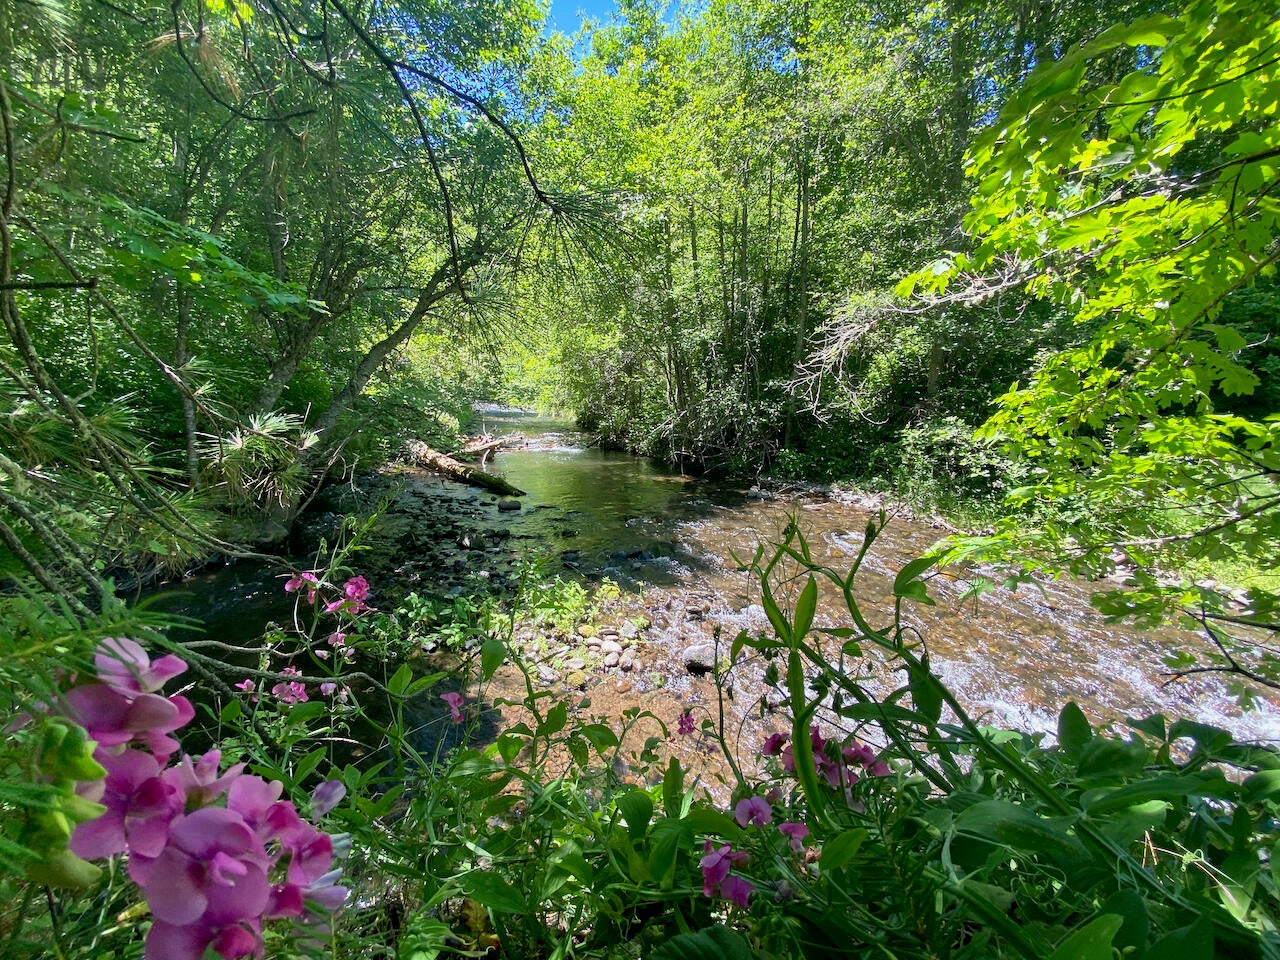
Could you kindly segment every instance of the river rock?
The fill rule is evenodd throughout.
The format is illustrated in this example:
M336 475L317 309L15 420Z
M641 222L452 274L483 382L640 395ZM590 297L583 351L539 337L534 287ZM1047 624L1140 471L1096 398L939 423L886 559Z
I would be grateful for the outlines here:
M561 678L560 673L549 666L544 665L539 667L537 675L540 682L545 685L551 685L558 682Z
M704 675L710 673L715 669L716 657L716 648L714 643L699 643L687 647L682 656L683 662L687 671L695 675Z
M629 621L622 624L619 630L620 636L627 639L633 639L638 636L639 632L637 625Z
M629 672L633 670L635 666L635 659L636 655L634 649L626 649L620 656L618 664L618 668L624 672Z
M504 512L517 511L521 510L521 505L520 501L512 497L506 497L498 500L497 505L498 510Z
M572 657L565 661L565 668L570 671L581 671L585 669L586 663L584 659L580 657Z
M608 652L603 659L603 665L607 668L612 668L618 666L620 661L620 652Z
M622 645L615 640L609 639L605 639L600 642L600 649L606 656L612 654L621 654L623 649Z

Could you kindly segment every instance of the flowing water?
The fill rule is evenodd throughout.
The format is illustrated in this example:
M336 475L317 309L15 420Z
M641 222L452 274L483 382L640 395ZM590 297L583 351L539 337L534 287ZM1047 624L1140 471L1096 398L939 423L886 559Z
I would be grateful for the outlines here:
M410 467L370 477L329 495L301 526L305 536L330 531L339 512L380 500L386 506L361 563L375 587L374 601L408 591L457 592L482 580L500 592L514 583L521 557L535 552L546 558L546 573L593 582L608 576L625 594L607 634L633 649L622 665L600 663L599 641L589 648L573 635L542 645L541 680L565 692L591 685L595 712L640 704L670 721L689 704L709 704L706 649L719 635L724 646L740 629L768 633L758 587L734 560L781 538L789 522L800 527L817 561L845 571L859 551L868 520L879 515L878 505L803 493L775 497L664 471L645 459L589 448L567 426L516 413L487 411L481 417L492 432L522 433L528 442L497 453L489 466L525 492L519 511L501 510L498 498ZM1223 677L1204 674L1171 683L1162 660L1172 649L1204 649L1200 638L1175 628L1143 632L1104 623L1089 605L1090 584L1062 580L962 601L964 582L948 572L929 581L937 606L908 605L906 620L925 643L935 668L966 705L996 725L1051 732L1061 705L1073 699L1096 721L1163 713L1224 726L1244 740L1280 740L1280 704L1263 696L1251 712L1239 709ZM234 566L187 585L187 611L228 639L248 638L267 620L286 617L278 571ZM905 563L927 551L945 531L911 516L896 516L877 539L858 578L858 597L873 624L884 625L892 608L892 577ZM733 682L739 693L730 710L752 738L778 724L759 708L780 698L765 686L760 663L737 667ZM866 671L868 686L884 693L903 681L869 660L847 668ZM819 607L818 625L841 626L849 619L828 590Z

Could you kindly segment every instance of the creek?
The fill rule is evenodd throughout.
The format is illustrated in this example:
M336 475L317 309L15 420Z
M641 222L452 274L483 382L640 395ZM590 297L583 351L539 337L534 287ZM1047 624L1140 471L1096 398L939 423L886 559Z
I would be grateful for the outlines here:
M518 511L500 510L497 498L411 467L391 468L327 490L300 523L295 544L300 568L314 565L304 552L334 533L342 513L383 508L356 565L374 587L371 602L386 609L407 592L447 594L483 587L501 594L513 589L524 557L541 555L546 575L599 584L605 577L619 585L622 598L604 609L594 630L571 633L526 629L518 634L546 687L573 698L594 715L615 716L632 705L649 710L670 725L685 708L715 716L715 690L707 675L719 637L722 655L737 631L769 632L757 585L734 562L781 538L788 522L800 527L818 562L847 571L879 504L806 492L774 495L666 472L645 459L590 448L564 424L510 411L484 411L482 424L493 433L522 433L527 442L498 452L489 465L527 493ZM1200 637L1173 627L1144 631L1105 623L1089 604L1091 585L1064 579L963 600L964 581L946 573L929 580L936 606L907 605L906 621L927 646L932 664L962 702L991 724L1031 731L1053 731L1060 706L1073 699L1093 721L1117 721L1159 712L1225 727L1244 740L1280 740L1280 703L1263 695L1254 710L1240 710L1225 677L1206 673L1171 682L1162 663L1174 649L1204 650ZM188 580L169 608L204 621L208 635L236 643L257 637L266 621L287 622L293 603L281 593L281 570L238 564ZM857 595L873 625L886 624L895 572L946 534L932 523L906 514L891 517L859 572ZM779 692L767 685L762 663L749 660L733 668L729 721L744 747L783 725ZM903 681L870 658L849 668L866 671L868 688L885 693ZM843 626L849 617L828 590L820 602L816 625ZM486 699L521 696L520 679L500 676Z

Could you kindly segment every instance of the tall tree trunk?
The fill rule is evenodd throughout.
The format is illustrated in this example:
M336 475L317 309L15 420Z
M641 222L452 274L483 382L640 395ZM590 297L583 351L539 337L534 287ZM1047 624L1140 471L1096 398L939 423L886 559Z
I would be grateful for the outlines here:
M195 401L187 390L179 390L183 421L186 450L186 466L189 488L195 491L199 486L199 466ZM178 289L178 311L175 334L175 368L186 381L185 366L191 358L189 345L191 310L191 294L184 289Z

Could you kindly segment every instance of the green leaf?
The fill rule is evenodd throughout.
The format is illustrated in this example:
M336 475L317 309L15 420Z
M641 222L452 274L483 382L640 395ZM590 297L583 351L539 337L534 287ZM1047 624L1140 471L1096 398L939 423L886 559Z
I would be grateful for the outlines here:
M651 847L648 864L649 874L653 880L664 886L671 886L674 881L676 863L680 849L687 844L688 832L687 825L678 820L666 818L655 822L650 833Z
M845 831L824 842L819 862L821 870L825 873L839 869L849 863L856 855L869 836L868 831L860 827Z
M756 960L749 944L741 935L727 927L718 924L693 932L679 934L655 949L652 954L652 960Z
M1077 772L1083 778L1098 777L1121 778L1138 774L1150 758L1149 751L1140 744L1099 737L1093 737L1081 750L1077 765Z
M810 575L798 598L795 611L793 632L792 636L796 639L802 638L810 629L815 615L818 593L816 579Z
M1249 776L1242 785L1241 800L1245 803L1254 803L1270 800L1280 795L1280 770L1273 769L1260 771Z
M1213 923L1208 914L1202 914L1193 924L1175 930L1159 940L1144 954L1142 960L1211 960L1215 957Z
M607 724L599 723L590 723L582 726L579 731L592 745L598 754L603 754L606 750L619 746L619 740L615 732Z
M669 760L662 783L663 808L667 817L680 817L683 812L684 796L684 771L677 758L673 756Z
M523 914L528 912L528 907L517 887L494 872L474 870L466 874L452 879L449 884L459 892L473 899L496 912L515 914Z
M484 641L481 650L481 671L484 679L489 680L506 658L506 645L500 638L490 637Z
M633 840L638 840L644 836L654 812L653 802L650 796L645 792L637 789L630 792L617 800L616 805L617 809L628 826L630 835Z
M777 604L768 585L768 580L763 580L762 585L762 605L771 624L777 636L785 643L790 644L791 640L791 629Z
M1107 914L1095 918L1083 927L1072 932L1054 951L1049 960L1114 960L1111 945L1113 939L1124 923L1124 919L1118 915Z
M1093 735L1089 722L1077 704L1069 701L1062 710L1059 717L1057 733L1059 744L1066 755L1073 758L1078 757L1083 748Z
M1079 841L1069 835L1065 824L1041 817L1023 807L1001 800L986 800L968 807L957 816L954 825L955 832L966 834L1026 852L1046 854L1053 857L1078 856L1084 852Z
M920 575L935 565L937 557L921 557L908 562L896 575L893 586L895 596L927 600L927 594L922 594L925 584L921 583L919 589L913 591L910 586L913 582L917 582Z
M396 696L401 696L413 678L413 672L411 668L408 664L404 664L393 674L388 683L388 688L391 693Z
M305 780L319 765L327 756L329 747L323 746L315 749L308 754L297 764L292 772L294 782L299 784Z
M1120 788L1089 791L1082 797L1082 806L1092 814L1101 816L1154 800L1168 801L1191 795L1206 795L1214 797L1222 797L1234 789L1219 771L1183 776L1163 776L1128 784Z
M1122 918L1122 926L1111 942L1112 947L1121 951L1122 955L1127 948L1132 948L1135 954L1140 954L1148 941L1150 922L1146 902L1140 895L1131 890L1119 890L1108 898L1101 906L1098 913L1117 915Z
M922 713L894 704L874 702L844 705L835 712L839 715L857 721L869 721L882 723L890 721L912 725L926 725L930 722Z
M537 725L535 732L538 737L550 737L561 731L567 725L568 713L568 706L566 702L560 701L549 710L544 720Z
M696 835L707 835L732 840L741 835L742 830L733 818L722 812L701 806L696 806L689 811L683 819L692 833Z

